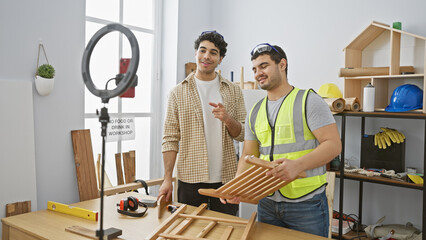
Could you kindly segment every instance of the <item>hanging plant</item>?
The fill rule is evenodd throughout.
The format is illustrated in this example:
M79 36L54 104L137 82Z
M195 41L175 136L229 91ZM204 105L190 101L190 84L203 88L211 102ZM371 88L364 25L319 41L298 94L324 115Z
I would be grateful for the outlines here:
M35 76L35 86L38 93L42 96L46 96L50 94L53 89L54 83L55 70L53 66L49 64L46 53L44 47L42 43L39 43L39 48L37 62L37 68ZM47 64L43 64L39 66L40 50L42 49L46 59Z
M44 78L50 79L54 78L55 74L55 70L53 66L49 64L44 64L40 66L39 66L37 70L37 75Z

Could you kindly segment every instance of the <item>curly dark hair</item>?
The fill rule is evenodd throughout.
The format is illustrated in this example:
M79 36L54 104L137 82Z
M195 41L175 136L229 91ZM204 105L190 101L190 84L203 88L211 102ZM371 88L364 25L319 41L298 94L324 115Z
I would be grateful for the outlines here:
M274 51L276 50L271 49L271 51L265 51L260 53L258 52L254 52L251 58L252 61L262 55L269 55L272 60L277 64L281 61L282 57L283 58L287 61L286 69L285 70L287 76L288 68L288 62L286 54L282 48L276 45L273 45L273 46L278 52Z
M219 50L220 55L221 57L225 57L227 49L227 44L224 39L223 36L215 31L210 31L208 32L204 32L195 40L194 45L194 49L196 50L198 49L201 42L206 40L212 42Z

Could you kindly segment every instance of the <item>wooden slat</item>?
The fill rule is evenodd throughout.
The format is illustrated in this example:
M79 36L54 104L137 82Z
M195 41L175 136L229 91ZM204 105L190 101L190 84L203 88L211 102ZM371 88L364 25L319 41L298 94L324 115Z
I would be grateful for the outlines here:
M199 189L199 194L213 197L229 199L236 197L240 197L240 201L250 203L257 204L259 200L291 182L286 182L271 175L267 177L266 172L280 165L276 163L267 161L252 156L248 156L244 159L248 163L254 165L254 166L250 168L229 182L217 189ZM306 173L304 172L297 177L302 178L306 177Z
M225 230L225 231L221 237L220 240L228 240L233 230L233 227L232 226L228 226Z
M18 202L7 204L6 205L6 217L17 215L29 212L31 212L31 201L24 201L22 202Z
M189 218L188 218L183 221L175 228L171 231L171 234L177 235L182 233L194 220L195 219ZM203 203L192 212L191 215L198 215L202 213L207 208L207 204ZM196 237L204 237L205 235L206 234L198 236ZM209 230L205 233L207 234Z
M190 237L179 235L174 235L170 234L160 233L159 236L162 237L163 237L167 239L174 239L191 240L208 240L210 239L204 238L198 238Z
M116 165L117 181L117 185L121 185L124 184L123 172L122 168L121 157L121 153L116 153L115 156Z
M123 155L124 170L125 178L126 183L130 183L135 181L135 151L130 151L128 152L124 152Z
M248 219L248 224L247 224L243 234L241 238L241 240L246 240L248 237L254 226L256 219L257 214L255 211L251 216L249 220Z
M164 221L151 233L144 239L149 240L154 240L158 238L159 234L165 231L173 222L175 220L178 218L179 218L179 214L185 211L187 206L186 204L183 204L170 216Z
M230 219L214 217L204 216L193 215L185 214L180 214L177 216L184 218L188 218L199 219L204 220L221 222L230 223L242 224L246 224L249 222L246 220L242 220Z
M98 198L99 194L98 190L93 155L92 145L91 141L90 130L86 129L84 130L75 130L71 131L76 169L77 180L79 192L80 201L83 201Z

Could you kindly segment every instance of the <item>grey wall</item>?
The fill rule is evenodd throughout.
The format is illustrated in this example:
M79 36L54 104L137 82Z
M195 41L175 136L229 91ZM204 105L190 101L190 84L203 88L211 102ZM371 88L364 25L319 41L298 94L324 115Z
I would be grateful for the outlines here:
M241 65L245 70L245 80L254 80L251 71L250 52L256 44L263 42L281 45L288 55L290 83L302 88L312 88L316 90L323 84L329 82L336 83L343 91L343 79L338 78L338 69L344 66L344 55L343 48L348 44L365 28L373 21L389 24L398 21L402 22L402 30L422 36L426 36L426 16L424 12L426 1L414 0L409 3L399 0L354 1L344 0L328 0L324 1L304 0L299 1L279 0L266 0L261 2L253 0L237 0L233 1L223 0L208 1L196 4L200 1L181 0L179 12L179 28L178 81L184 77L184 62L193 61L193 52L189 45L201 31L214 29L222 33L229 45L227 55L219 68L224 76L229 77L230 71L234 71L235 80L239 81ZM370 225L386 214L386 223L403 223L410 221L420 228L422 221L420 210L422 209L422 191L365 183L364 188L364 202L363 221ZM400 130L407 135L407 165L423 169L423 120L395 120L367 119L366 133L376 133L381 126L391 126ZM355 162L359 161L360 131L360 118L349 118L347 124L346 156ZM344 213L358 213L358 183L347 179L345 186ZM337 182L334 209L338 209L338 193L339 185ZM383 58L373 64L390 65ZM376 46L372 51L383 50L383 46ZM336 118L340 127L340 118ZM206 17L199 17L201 12ZM425 53L423 45L421 53Z
M85 17L85 0L72 1L58 0L1 0L0 5L0 80L4 80L34 82L39 41L41 38L45 47L49 61L56 69L55 85L52 93L47 96L39 96L33 85L35 161L37 194L37 205L33 205L33 210L45 209L49 200L70 204L79 200L72 146L70 131L76 129L82 129L84 125L84 85L82 80L80 66L82 54L84 49ZM1 167L7 167L9 161L14 160L1 158ZM16 179L10 179L9 184L13 185ZM1 135L2 141L9 136ZM9 193L2 191L1 195ZM14 104L13 100L8 104ZM26 199L15 199L21 201Z

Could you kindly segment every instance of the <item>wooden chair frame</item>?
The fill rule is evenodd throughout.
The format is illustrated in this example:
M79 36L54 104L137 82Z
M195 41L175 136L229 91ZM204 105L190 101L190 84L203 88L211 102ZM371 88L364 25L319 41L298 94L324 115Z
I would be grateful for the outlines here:
M281 188L290 183L292 181L284 181L279 178L272 176L266 176L266 172L279 165L275 163L267 161L252 156L250 157L245 157L247 162L254 165L244 172L218 189L199 189L199 193L203 195L220 198L230 199L237 196L240 197L240 201L255 204L257 204L259 200L271 194ZM306 173L302 173L299 177L306 177Z
M202 240L209 240L203 236L205 236L216 226L217 222L223 222L228 223L241 224L245 225L244 231L241 237L241 240L246 240L255 223L257 214L256 212L253 213L249 220L240 220L203 216L199 216L206 208L208 204L202 204L197 208L190 214L183 214L186 209L187 205L183 204L170 216L161 224L150 234L144 239L149 240L155 240L160 237L168 239ZM196 237L191 237L180 235L183 231L189 227L192 222L197 219L206 220L210 221L208 225L201 230ZM220 239L223 240L228 240L233 230L233 226L227 226ZM179 218L186 218L182 222L172 229L167 229Z

